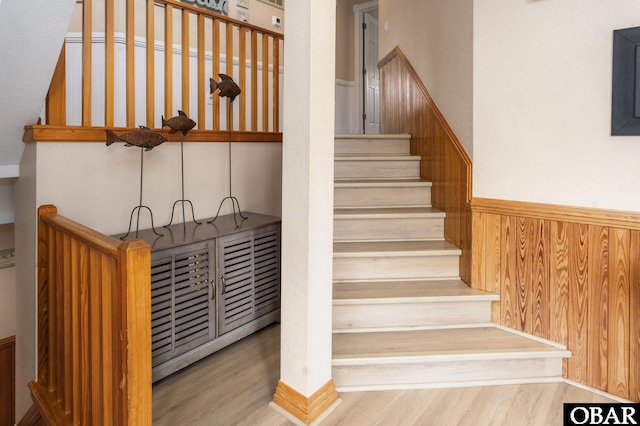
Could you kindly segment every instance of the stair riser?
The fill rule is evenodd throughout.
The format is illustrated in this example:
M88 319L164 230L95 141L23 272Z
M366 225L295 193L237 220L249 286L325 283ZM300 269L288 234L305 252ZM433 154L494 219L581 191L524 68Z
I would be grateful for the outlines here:
M444 218L438 217L436 218L397 218L375 219L334 219L334 240L338 241L359 240L395 240L440 239L444 238Z
M344 366L336 366L332 368L333 377L336 387L369 386L379 389L385 386L412 385L427 385L433 383L450 383L470 381L532 380L543 378L560 377L562 373L562 358L535 358L533 359L514 359L430 362L421 362L406 364L383 364Z
M437 326L487 323L491 321L491 301L456 301L452 302L436 302L397 303L350 305L333 305L333 330L361 329L382 329L390 327L406 327Z
M390 160L386 161L362 160L341 160L335 162L334 175L336 179L419 179L419 161L407 159L408 160Z
M334 191L334 207L364 207L387 206L405 206L428 207L431 205L431 187L400 187L396 188L392 187L337 187Z
M379 256L371 257L334 257L333 268L333 278L337 281L358 281L392 279L454 278L459 278L459 255L442 255L440 256L408 256L386 257Z
M406 139L341 139L336 141L335 146L335 154L340 155L356 155L369 154L392 155L408 155L410 152L410 141Z

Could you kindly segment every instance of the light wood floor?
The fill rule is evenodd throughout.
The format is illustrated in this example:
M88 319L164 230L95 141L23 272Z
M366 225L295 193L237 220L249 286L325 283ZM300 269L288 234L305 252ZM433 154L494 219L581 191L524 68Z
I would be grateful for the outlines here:
M269 406L279 378L280 326L272 325L153 385L153 425L213 425L218 426L245 425L250 426L295 425ZM367 426L372 425L396 426L405 425L542 425L547 426L562 425L562 403L567 402L613 402L604 397L564 383L514 385L424 390L340 393L342 402L321 425Z

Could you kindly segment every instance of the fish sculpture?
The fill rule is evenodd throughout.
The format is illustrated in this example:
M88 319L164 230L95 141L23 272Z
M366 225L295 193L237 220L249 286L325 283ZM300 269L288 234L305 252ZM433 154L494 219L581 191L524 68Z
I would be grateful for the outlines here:
M210 78L210 94L214 93L216 89L219 90L219 97L229 97L231 103L241 92L241 90L237 84L233 80L230 76L221 73L219 74L220 82L216 82L213 78Z
M179 131L184 135L193 128L197 123L191 119L182 111L178 110L179 115L171 118L166 121L162 115L162 127L170 127L169 133L171 134L175 133Z
M124 142L126 147L135 146L143 148L148 151L159 145L168 139L159 133L150 130L148 127L140 126L140 130L139 130L121 135L117 135L112 131L108 129L106 131L107 138L106 145L109 146L115 142L120 141Z

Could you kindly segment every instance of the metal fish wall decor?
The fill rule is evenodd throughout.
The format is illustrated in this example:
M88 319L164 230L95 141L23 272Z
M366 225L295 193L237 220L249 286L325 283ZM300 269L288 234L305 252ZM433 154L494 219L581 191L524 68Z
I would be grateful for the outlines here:
M241 89L233 80L230 76L221 73L219 74L220 82L216 82L213 78L210 78L210 94L214 93L216 89L219 90L219 96L224 97L229 97L231 103L241 93Z
M173 117L166 120L162 117L162 127L170 127L169 133L172 134L178 132L178 131L185 135L193 128L196 126L196 122L191 119L182 111L178 109L178 116Z
M126 147L135 146L143 148L148 151L168 140L162 134L152 131L147 127L141 126L139 130L121 135L117 135L112 131L107 128L106 133L107 137L106 141L106 145L109 146L115 142L120 141L124 142Z

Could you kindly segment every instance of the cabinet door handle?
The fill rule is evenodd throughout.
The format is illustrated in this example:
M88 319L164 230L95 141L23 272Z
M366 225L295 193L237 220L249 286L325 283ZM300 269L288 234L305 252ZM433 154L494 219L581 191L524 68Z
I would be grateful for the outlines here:
M225 294L226 290L226 281L224 276L222 275L220 275L220 279L222 283L222 285L220 289L221 294Z
M216 292L215 285L215 280L211 279L213 280L210 280L210 299L214 299L215 297Z

